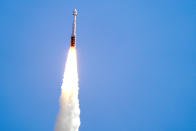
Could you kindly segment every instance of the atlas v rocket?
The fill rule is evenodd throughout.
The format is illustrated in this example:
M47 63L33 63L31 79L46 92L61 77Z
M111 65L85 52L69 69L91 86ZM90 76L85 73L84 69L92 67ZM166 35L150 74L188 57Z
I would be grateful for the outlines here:
M78 10L74 9L73 14L73 23L72 28L71 41L70 45L71 47L75 47L76 45L76 19L77 11Z

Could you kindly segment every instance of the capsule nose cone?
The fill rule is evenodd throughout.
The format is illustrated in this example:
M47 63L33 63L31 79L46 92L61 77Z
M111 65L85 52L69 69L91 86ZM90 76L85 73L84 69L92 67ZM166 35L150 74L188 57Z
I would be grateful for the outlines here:
M73 15L77 16L75 15L77 15L77 10L75 8L73 11Z

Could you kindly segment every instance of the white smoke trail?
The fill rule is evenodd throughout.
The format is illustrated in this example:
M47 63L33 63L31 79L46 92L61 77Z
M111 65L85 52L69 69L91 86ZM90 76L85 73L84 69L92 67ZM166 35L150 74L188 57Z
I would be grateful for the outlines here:
M57 116L56 124L55 127L55 131L77 131L79 130L80 122L80 111L79 107L78 90L79 90L78 83L78 79L77 62L77 58L76 51L75 47L71 47L69 50L69 51L65 68L63 82L61 89L60 104L60 110L58 115Z

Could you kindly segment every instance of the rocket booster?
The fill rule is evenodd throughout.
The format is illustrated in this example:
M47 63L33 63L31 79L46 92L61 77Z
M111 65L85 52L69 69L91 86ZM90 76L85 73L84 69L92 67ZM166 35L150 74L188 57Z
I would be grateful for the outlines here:
M73 14L73 23L72 28L71 41L70 47L71 45L71 47L75 47L76 41L76 19L77 11L78 10L74 9Z

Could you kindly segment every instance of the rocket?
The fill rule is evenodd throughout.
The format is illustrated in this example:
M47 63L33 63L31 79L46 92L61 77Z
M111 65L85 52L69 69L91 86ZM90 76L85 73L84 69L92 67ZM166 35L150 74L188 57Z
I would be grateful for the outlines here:
M78 10L74 9L73 14L73 23L72 28L71 41L70 45L71 47L75 47L76 45L76 19L77 11Z

